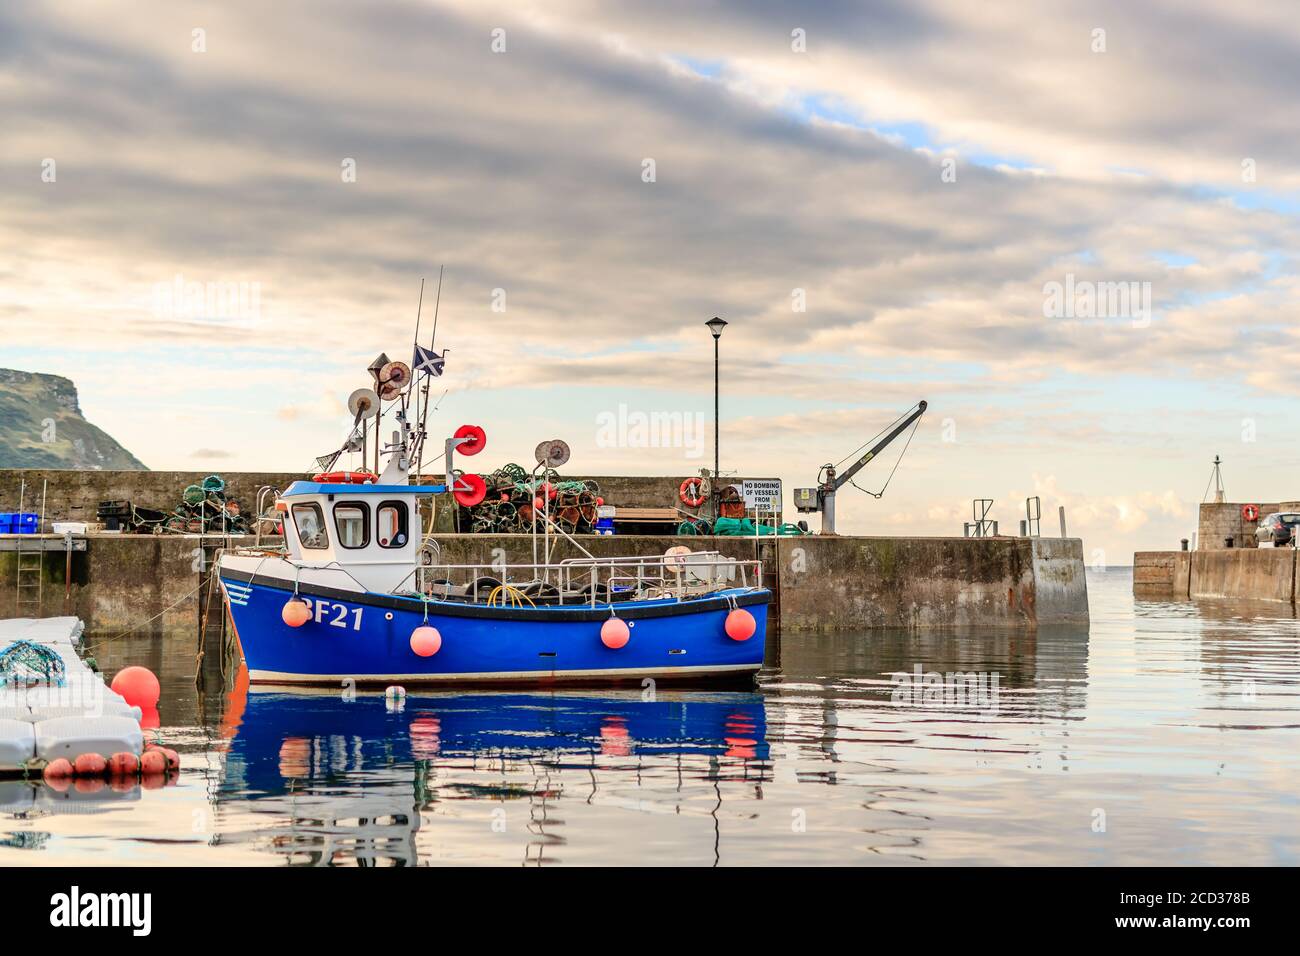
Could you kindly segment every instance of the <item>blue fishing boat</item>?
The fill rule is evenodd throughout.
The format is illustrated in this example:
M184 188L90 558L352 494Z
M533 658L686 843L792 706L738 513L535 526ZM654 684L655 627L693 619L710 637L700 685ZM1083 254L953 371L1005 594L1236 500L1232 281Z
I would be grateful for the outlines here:
M318 460L323 471L276 493L272 510L283 528L283 546L237 548L220 553L217 570L227 610L252 682L290 684L490 683L517 684L736 679L750 680L762 666L770 591L762 586L761 564L677 546L659 555L597 558L552 520L545 503L536 510L533 549L544 557L527 564L451 564L442 562L437 538L422 526L421 500L430 500L429 527L438 501L448 496L468 508L482 499L485 485L479 476L455 471L454 455L481 452L487 437L478 426L462 426L444 447L448 484L412 484L411 463L420 460L426 413L407 419L419 402L411 370L400 362L372 369L380 389L355 392L349 404L356 421L344 449ZM344 450L354 447L360 425L374 418L376 436L387 399L398 422L384 473L331 470ZM551 563L554 538L563 536L582 556ZM560 441L540 444L539 471L554 463Z

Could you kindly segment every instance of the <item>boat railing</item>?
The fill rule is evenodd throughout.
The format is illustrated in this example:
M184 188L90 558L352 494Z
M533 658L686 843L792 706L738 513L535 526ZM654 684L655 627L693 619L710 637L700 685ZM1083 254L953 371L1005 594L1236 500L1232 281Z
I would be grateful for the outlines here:
M281 492L272 485L264 485L259 488L257 495L254 520L255 524L255 547L260 547L262 539L264 522L269 522L273 529L281 515L266 506L268 497L273 508L275 502L281 496Z
M643 599L660 597L691 598L730 588L762 587L762 563L727 557L714 550L679 554L607 558L572 558L556 564L442 563L419 566L394 591L399 592L414 578L417 593L440 600L461 598L473 601L527 606L540 596L548 604L597 606L615 602L616 593Z

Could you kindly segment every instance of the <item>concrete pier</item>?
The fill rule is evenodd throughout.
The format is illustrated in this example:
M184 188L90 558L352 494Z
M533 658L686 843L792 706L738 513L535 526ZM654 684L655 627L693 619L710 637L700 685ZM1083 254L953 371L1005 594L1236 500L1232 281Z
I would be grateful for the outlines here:
M1134 595L1140 599L1157 600L1245 600L1295 604L1297 600L1297 552L1290 548L1234 548L1181 552L1138 551L1134 556Z
M581 537L582 544L596 556L657 555L676 543L764 562L764 583L776 592L774 618L781 628L801 630L860 630L873 628L1036 627L1041 624L1088 623L1088 606L1080 539L809 537L773 539L643 536ZM72 581L65 581L66 558L62 553L46 555L41 614L80 616L92 632L126 630L154 618L142 634L196 627L210 555L225 539L193 536L89 535L84 550L71 554ZM532 561L532 546L527 535L462 535L438 535L444 563L459 564ZM17 616L16 554L0 552L0 618ZM556 550L553 561L581 555L565 541ZM251 540L234 538L231 545Z

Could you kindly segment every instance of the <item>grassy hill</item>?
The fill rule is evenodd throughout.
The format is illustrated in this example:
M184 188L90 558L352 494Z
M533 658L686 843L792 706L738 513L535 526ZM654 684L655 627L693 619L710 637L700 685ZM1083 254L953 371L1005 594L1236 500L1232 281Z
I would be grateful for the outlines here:
M147 470L143 464L109 435L82 417L75 384L63 377L0 368L0 468L39 468L125 470Z

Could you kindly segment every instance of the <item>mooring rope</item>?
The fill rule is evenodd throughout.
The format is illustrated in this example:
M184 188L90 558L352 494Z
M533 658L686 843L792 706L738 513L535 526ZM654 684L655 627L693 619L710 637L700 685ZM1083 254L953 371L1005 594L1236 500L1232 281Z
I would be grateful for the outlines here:
M145 621L127 630L83 646L83 650L88 651L129 635L143 628L156 621L174 609L204 588L210 585L210 579L204 579L197 587L190 591L164 610Z

